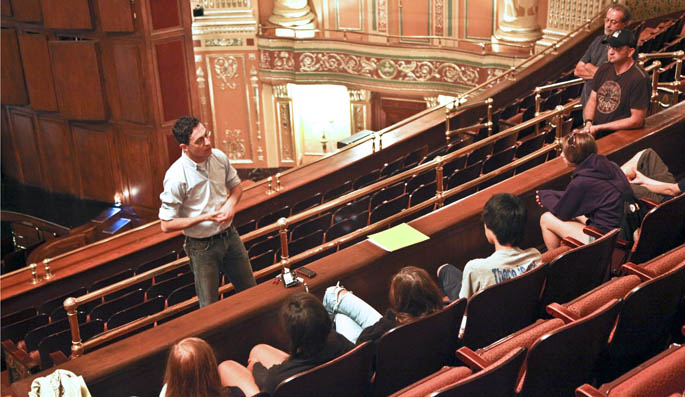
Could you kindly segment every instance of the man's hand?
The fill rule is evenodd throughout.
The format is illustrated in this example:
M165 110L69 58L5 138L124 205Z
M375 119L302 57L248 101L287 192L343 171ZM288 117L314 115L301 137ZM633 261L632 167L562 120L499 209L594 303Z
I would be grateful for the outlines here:
M213 213L210 219L211 220L218 223L222 226L228 226L232 221L235 215L235 206L232 200L227 200L218 212Z

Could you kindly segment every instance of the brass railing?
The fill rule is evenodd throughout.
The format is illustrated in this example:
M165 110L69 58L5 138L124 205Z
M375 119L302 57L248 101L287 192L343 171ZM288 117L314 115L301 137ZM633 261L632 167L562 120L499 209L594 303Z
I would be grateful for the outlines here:
M639 54L638 59L642 67L648 59L660 59L669 58L675 61L674 81L670 82L659 82L658 74L666 71L660 68L662 64L658 61L654 61L646 70L653 69L652 82L651 113L658 111L659 104L664 107L672 106L678 103L681 92L680 89L683 79L682 72L683 57L685 56L685 52L681 50L677 51L671 52L646 53ZM660 102L658 96L660 90L668 91L671 96L671 103L669 104Z
M567 33L551 45L540 52L530 56L517 65L499 75L493 76L486 81L476 86L461 94L453 101L449 105L458 111L462 111L459 105L465 104L472 95L479 92L484 89L494 85L502 79L511 79L517 71L532 65L546 55L556 55L558 49L573 37L579 32L584 30L589 31L591 25L604 18L606 7L584 24ZM348 150L366 143L377 136L382 141L383 135L426 115L447 106L443 104L430 109L428 109L383 129L378 132L376 136L368 136L339 150L338 152ZM325 160L328 157L315 160L307 164L281 172L281 177L297 170L299 170ZM251 189L266 184L268 180L264 179L245 189Z
M254 277L262 279L279 272L283 268L304 260L385 227L432 205L438 208L443 206L444 199L460 193L480 183L496 177L542 154L558 148L558 141L562 133L560 119L578 104L578 99L566 105L544 113L533 119L493 135L453 152L383 180L287 218L282 218L277 222L246 234L242 238L246 241L278 231L282 249L281 261L256 272ZM410 177L434 169L436 170L436 196L385 219L290 257L288 253L287 230L288 226L356 199ZM499 139L518 132L531 125L553 118L557 120L557 142L517 160L467 183L445 191L443 184L443 165L469 152L494 142ZM185 265L189 262L189 258L182 258L77 298L71 297L65 300L64 305L68 317L72 335L72 357L79 357L85 352L121 336L192 307L197 301L197 297L174 305L158 313L139 319L98 335L85 342L81 340L77 311L79 306L103 297L113 292ZM224 294L234 289L231 283L219 287L219 293Z
M413 46L419 46L424 45L434 47L443 48L443 43L459 44L461 42L467 43L481 47L481 53L485 54L485 48L489 46L492 48L493 43L489 42L484 42L474 43L473 39L465 39L456 37L435 35L399 35L376 32L367 32L351 29L310 28L302 28L266 25L259 25L259 35L263 35L265 31L272 30L277 30L292 31L294 38L296 31L305 31L315 33L342 33L344 41L350 41L348 35L367 37L376 37L385 39L385 44L394 43L401 43L401 40L412 41L409 43ZM535 54L535 43L533 42L526 44L502 42L495 45L506 47L525 49L529 51L531 56ZM451 49L457 47L447 47ZM377 42L369 42L373 44Z

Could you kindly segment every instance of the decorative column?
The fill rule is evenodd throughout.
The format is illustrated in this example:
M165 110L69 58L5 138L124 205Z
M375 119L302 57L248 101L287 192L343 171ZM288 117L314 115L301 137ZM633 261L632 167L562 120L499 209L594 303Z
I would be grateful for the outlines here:
M287 84L273 86L273 92L276 111L276 117L278 138L279 156L279 161L282 166L294 166L296 158L294 140L292 99L289 95Z
M503 42L526 43L535 41L541 37L541 33L540 28L537 23L538 0L501 0L497 2L497 19L498 25L493 37L493 42Z
M363 130L369 129L370 123L371 94L370 91L362 89L356 90L349 89L348 91L350 99L350 110L351 124L350 122L351 135Z
M300 31L308 31L312 34L307 34L307 38L314 34L311 30L315 28L315 16L311 10L307 0L275 0L272 14L268 19L272 24L291 29L276 29L276 36L303 37Z

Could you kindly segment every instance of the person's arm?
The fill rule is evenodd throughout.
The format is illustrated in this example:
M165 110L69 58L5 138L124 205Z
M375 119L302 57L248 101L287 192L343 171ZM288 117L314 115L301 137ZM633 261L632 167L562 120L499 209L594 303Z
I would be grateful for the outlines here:
M654 193L667 195L671 196L675 196L681 194L681 189L677 183L670 183L658 181L654 179L648 177L636 170L635 171L636 176L629 182L645 187L650 191Z
M161 220L161 230L166 233L183 230L198 224L204 221L212 221L214 217L218 216L219 212L213 212L194 217L176 218L169 220Z
M241 184L237 184L237 185L230 189L229 197L226 201L222 206L220 210L215 213L210 219L221 224L225 226L231 223L235 215L237 205L242 195L242 189Z
M590 132L590 128L592 127L593 120L595 113L597 97L597 94L595 90L592 90L589 96L584 110L585 128L585 132Z
M593 78L598 67L588 62L579 61L576 66L574 70L574 76L582 78L586 80L590 80Z
M587 126L586 127L590 133L594 135L598 132L604 130L609 130L616 131L614 130L635 129L643 126L647 111L646 107L644 109L630 109L631 115L630 117L625 118L606 123L595 125Z

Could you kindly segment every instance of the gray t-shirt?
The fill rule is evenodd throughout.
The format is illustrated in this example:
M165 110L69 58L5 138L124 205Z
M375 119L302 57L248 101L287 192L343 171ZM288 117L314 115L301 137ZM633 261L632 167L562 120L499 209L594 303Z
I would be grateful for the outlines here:
M599 66L608 60L608 44L602 44L602 41L607 37L602 34L594 39L580 60L582 63L589 63L595 66ZM581 96L581 105L584 107L587 102L592 89L591 84L591 79L589 80L585 80Z
M504 249L496 250L493 254L486 258L473 259L466 264L462 280L462 286L459 294L459 298L468 298L477 292L487 287L520 275L533 268L541 262L541 254L537 249L531 248L524 250L517 248L506 248Z

